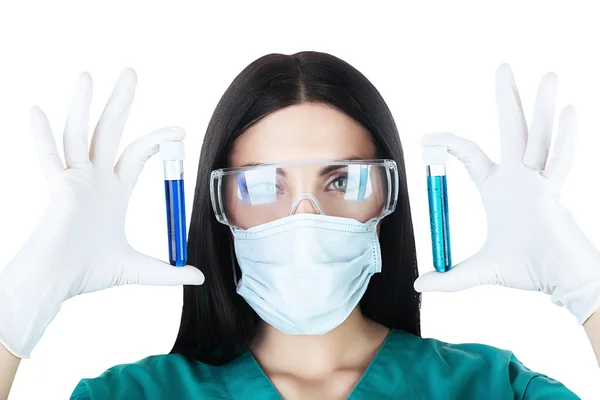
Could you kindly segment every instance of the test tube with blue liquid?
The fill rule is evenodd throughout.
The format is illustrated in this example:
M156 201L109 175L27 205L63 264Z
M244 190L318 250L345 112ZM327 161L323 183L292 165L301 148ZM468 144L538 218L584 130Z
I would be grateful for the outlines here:
M164 184L166 203L166 208L168 235L168 239L169 261L171 265L179 267L185 265L187 261L187 242L184 185L183 160L185 155L183 142L179 141L170 141L159 144L160 155L163 162L164 172Z
M448 272L452 267L449 221L448 196L446 174L446 167L448 156L447 148L443 146L426 146L423 150L423 160L426 166L428 197L430 221L433 262L435 270L439 272Z

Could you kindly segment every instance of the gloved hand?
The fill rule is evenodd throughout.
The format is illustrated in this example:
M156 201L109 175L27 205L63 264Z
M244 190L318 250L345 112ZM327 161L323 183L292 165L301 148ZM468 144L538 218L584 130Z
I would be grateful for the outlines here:
M559 201L560 189L571 165L574 153L575 111L571 105L562 110L552 156L547 164L554 117L557 77L553 74L546 74L539 87L531 128L528 132L518 93L510 68L503 64L497 71L496 88L501 140L501 161L495 165L475 143L448 133L427 134L422 141L423 146L438 145L446 146L449 152L463 162L480 192L487 216L487 239L481 250L446 273L430 272L417 279L414 286L417 291L455 291L486 284L496 284L519 289L542 291L550 295L553 303L565 306L581 324L600 307L600 253L586 237L570 213Z
M41 220L26 243L15 257L0 273L0 342L15 356L27 358L64 301L74 296L124 284L176 285L204 283L204 275L194 266L177 267L139 253L128 244L124 231L125 218L130 195L146 160L156 153L160 142L182 140L185 134L181 128L172 127L156 130L136 140L127 147L116 164L115 160L121 135L133 101L137 77L133 70L127 69L121 75L94 131L91 147L88 152L88 122L92 91L92 80L88 73L82 73L77 81L64 133L64 148L66 168L58 154L56 144L44 112L35 106L31 111L31 126L40 160L49 184L50 200Z

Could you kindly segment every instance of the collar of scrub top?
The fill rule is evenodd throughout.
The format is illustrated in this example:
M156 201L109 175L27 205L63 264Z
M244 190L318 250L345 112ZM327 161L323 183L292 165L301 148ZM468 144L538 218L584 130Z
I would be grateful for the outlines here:
M410 388L411 365L416 358L421 341L421 339L400 330L390 330L382 345L356 385L348 398L359 400L376 398L381 399L391 399L401 392L403 387ZM249 398L272 399L281 399L282 397L249 351L248 350L221 368L221 377L233 400L245 400Z

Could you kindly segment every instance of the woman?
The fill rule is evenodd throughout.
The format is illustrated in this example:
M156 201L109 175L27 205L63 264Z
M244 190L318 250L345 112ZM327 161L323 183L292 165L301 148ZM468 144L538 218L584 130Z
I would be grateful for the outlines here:
M402 148L392 115L377 90L361 73L340 59L322 53L304 52L293 55L270 54L253 62L233 81L218 105L207 130L201 154L188 243L188 266L177 268L138 253L127 244L123 229L128 199L145 161L157 151L159 142L183 140L184 132L178 128L159 129L133 142L114 165L120 136L133 98L136 76L130 69L122 75L95 130L89 153L87 149L88 112L91 96L91 79L86 73L79 77L65 132L65 166L59 156L42 110L33 109L32 127L44 169L48 176L53 200L31 238L0 275L2 388L7 394L20 360L29 354L64 301L76 295L123 284L185 285L183 313L179 335L171 353L112 368L96 379L83 379L73 392L72 399L176 399L193 398L248 399L322 399L451 398L470 399L539 398L570 399L577 397L557 381L528 370L510 352L478 344L449 344L420 337L419 290L456 290L485 283L549 292L555 302L566 306L583 324L596 351L599 347L600 255L557 201L559 186L569 166L572 152L574 115L571 107L562 112L556 153L546 167L554 103L555 76L544 77L529 139L510 69L502 65L497 75L502 144L502 161L495 166L474 143L450 134L427 135L423 145L442 145L465 163L481 192L488 214L488 240L480 253L448 272L418 275Z

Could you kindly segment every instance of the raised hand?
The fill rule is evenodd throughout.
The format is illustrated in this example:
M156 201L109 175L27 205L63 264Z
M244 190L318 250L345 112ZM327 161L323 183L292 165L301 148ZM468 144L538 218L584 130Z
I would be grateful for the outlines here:
M29 239L17 255L0 273L0 340L9 351L21 358L27 357L42 335L46 327L58 312L63 301L77 295L126 284L175 285L204 283L202 271L192 266L177 267L142 254L131 247L126 240L124 228L129 199L137 179L148 159L157 152L160 142L182 140L186 134L181 128L169 127L156 130L141 137L128 146L115 164L119 143L133 100L137 79L134 71L128 68L121 75L94 131L90 148L88 144L89 111L92 95L92 80L88 73L83 73L78 77L63 136L65 160L61 159L46 116L41 109L34 107L31 112L31 126L40 160L48 182L50 201L41 220Z
M455 291L487 284L496 284L519 289L542 291L550 295L554 304L566 306L581 324L600 307L600 253L583 233L568 210L559 202L560 190L574 157L575 127L575 109L571 106L565 107L560 114L557 134L552 156L549 156L555 108L557 78L552 72L543 78L539 87L531 128L528 130L512 73L508 65L502 65L497 71L496 90L501 139L501 160L497 165L473 142L449 133L434 133L425 136L422 141L423 146L439 145L446 146L449 152L463 162L480 192L486 212L488 229L486 242L476 254L444 273L431 272L425 274L415 281L416 291Z

